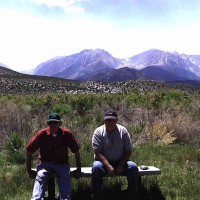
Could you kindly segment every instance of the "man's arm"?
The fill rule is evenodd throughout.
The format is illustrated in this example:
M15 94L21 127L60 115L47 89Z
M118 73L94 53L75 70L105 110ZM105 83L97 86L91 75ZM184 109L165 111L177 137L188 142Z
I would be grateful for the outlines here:
M132 153L131 151L125 151L124 154L123 153L121 160L120 158L120 163L118 164L123 165L124 165L126 161L127 162L129 160Z
M75 155L76 165L77 169L78 170L74 171L74 178L79 179L81 176L81 161L80 154L79 150L74 153Z
M76 164L77 170L81 170L81 161L80 154L79 150L75 152L75 153Z
M114 174L114 168L113 167L102 153L98 152L95 152L95 155L96 159L103 163L103 164L105 167L107 171L107 173L111 175Z
M130 135L126 128L124 126L123 130L124 129L123 139L125 147L124 151L120 160L119 159L119 163L116 170L118 174L119 173L122 173L124 170L124 166L126 162L130 159L132 152L132 148Z
M26 151L26 168L28 175L31 171L32 165L32 153L31 153L28 151Z
M26 151L26 167L27 173L28 173L30 178L35 178L36 174L36 172L32 170L31 171L32 165L32 153L31 153L28 151Z
M124 164L128 161L130 157L132 152L130 151L125 151L123 155L122 154L122 158L121 158L119 163L116 169L117 173L122 173L124 170Z

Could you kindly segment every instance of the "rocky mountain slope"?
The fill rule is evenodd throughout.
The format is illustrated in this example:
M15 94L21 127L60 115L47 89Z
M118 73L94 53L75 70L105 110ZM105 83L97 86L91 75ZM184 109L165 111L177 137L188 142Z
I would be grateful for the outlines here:
M17 76L24 75L20 73L15 71L8 68L3 65L2 66L0 62L0 76L13 76L11 77L16 76Z
M12 70L9 70L3 67L0 67L0 95L12 94L23 95L33 95L53 93L55 94L62 93L67 94L88 93L92 94L93 93L111 93L109 94L118 93L122 93L126 92L130 90L136 90L142 92L148 91L169 90L173 89L180 90L192 93L193 92L200 93L200 89L180 84L168 84L161 81L156 81L141 79L130 81L107 82L103 81L76 81L44 76L29 75L23 74L18 73Z
M0 66L0 94L23 94L56 93L93 93L102 92L111 93L122 92L128 89L137 89L142 91L151 90L173 88L183 88L181 86L174 83L191 85L199 88L193 88L182 85L187 90L198 90L200 87L199 73L200 65L200 56L182 54L165 52L155 49L139 54L128 59L122 59L114 58L112 55L105 51L100 49L95 50L85 50L79 53L69 56L55 58L41 64L34 70L37 75L29 75L17 72L7 68L5 65Z
M34 75L42 75L59 77L77 80L90 80L115 81L119 81L134 80L138 78L136 74L141 74L148 79L159 80L169 80L173 81L188 80L200 80L200 56L180 54L176 52L171 53L153 49L131 57L127 59L122 59L116 58L104 50L100 49L92 50L91 49L82 51L80 53L74 54L70 56L61 57L50 60L39 65L35 70ZM156 66L162 73L162 78L158 75L153 74ZM131 74L127 73L128 69L135 69L135 72ZM142 69L153 66L154 70L144 70ZM123 68L126 70L123 70L124 74L119 73L119 68ZM169 78L169 73L171 74L171 78ZM149 72L145 75L146 71ZM128 70L132 72L134 70Z
M79 53L70 56L55 58L39 65L35 70L34 73L36 75L41 75L52 76L71 79L78 79L79 76L82 76L88 73L95 73L103 71L101 70L113 69L117 66L119 66L121 62L117 59L113 57L107 52L103 50L98 49L96 50L84 50Z
M93 74L87 73L86 75L80 76L79 75L79 80L92 81L125 81L132 80L143 79L147 79L148 77L146 75L139 71L134 69L131 69L127 67L122 67L124 68L114 69L110 69L102 71L98 73Z

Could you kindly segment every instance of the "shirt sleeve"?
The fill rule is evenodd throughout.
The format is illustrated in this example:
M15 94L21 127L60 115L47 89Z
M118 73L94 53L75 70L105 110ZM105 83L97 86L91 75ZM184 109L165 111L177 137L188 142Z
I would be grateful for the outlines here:
M97 152L101 152L103 148L102 145L102 143L101 138L102 140L101 132L99 128L98 128L94 131L92 139L92 147L95 153Z
M39 149L40 148L40 144L41 132L43 131L38 131L40 132L37 132L34 136L28 143L26 146L26 150L31 153L33 153Z
M123 128L123 139L125 146L125 151L131 151L132 149L132 147L130 135L128 131L124 126Z
M73 153L74 153L80 149L80 147L74 136L72 132L68 130L67 131L65 130L67 138L66 137L67 141L67 145L71 151Z

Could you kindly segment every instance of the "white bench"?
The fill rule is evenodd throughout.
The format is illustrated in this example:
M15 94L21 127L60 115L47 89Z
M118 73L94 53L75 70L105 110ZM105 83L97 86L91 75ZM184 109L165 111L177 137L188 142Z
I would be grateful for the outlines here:
M139 176L155 175L159 175L161 174L161 170L159 168L152 166L146 166L149 167L145 170L143 170L139 167L141 166L138 167L139 171ZM80 177L91 177L91 173L92 167L83 167L81 168L82 176ZM71 167L70 170L72 173L73 174L73 171L77 169L75 167ZM120 174L116 175L117 176L124 176L122 175L118 175ZM73 177L73 175L71 176Z
M139 174L140 178L142 176L147 176L151 175L152 176L156 176L161 174L161 170L159 168L152 166L147 166L147 169L143 170L142 168L141 170L141 166L138 166ZM53 174L51 179L50 180L48 184L48 199L55 199L55 182L54 178L57 176L54 174ZM84 177L91 177L91 173L92 167L82 167L81 170L82 173L81 178ZM76 169L75 167L71 167L70 169L71 173L71 177L73 177L73 171L77 170ZM118 174L113 177L121 176L125 176L124 175ZM36 171L36 170L34 167L32 170ZM108 177L109 177L109 175L105 175Z

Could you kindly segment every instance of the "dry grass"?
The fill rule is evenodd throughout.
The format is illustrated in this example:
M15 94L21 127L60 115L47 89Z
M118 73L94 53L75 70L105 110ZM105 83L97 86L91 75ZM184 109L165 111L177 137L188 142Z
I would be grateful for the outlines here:
M119 123L125 125L130 132L133 142L136 146L133 159L139 165L143 164L154 165L161 168L162 174L157 180L151 179L143 179L142 183L143 185L142 191L143 199L192 199L196 200L199 199L198 190L199 192L199 156L200 128L199 124L200 120L200 102L197 98L187 97L191 98L191 102L186 105L181 102L173 102L169 104L161 104L164 102L159 102L160 107L151 107L149 101L145 105L139 104L133 102L128 104L126 96L115 98L115 96L98 96L94 98L93 106L89 107L81 114L70 104L71 97L65 95L63 99L67 101L67 97L69 102L61 101L57 96L53 101L50 95L48 101L39 96L33 98L32 105L28 104L25 97L18 100L0 98L0 118L1 122L0 137L0 145L3 147L12 131L18 133L27 140L31 136L38 130L46 125L47 116L50 111L54 111L55 104L66 104L72 107L71 111L67 113L63 113L63 125L73 131L78 140L81 145L81 153L83 166L90 166L93 160L93 155L91 145L91 137L95 128L102 123L102 119L103 111L110 107L116 109L119 114ZM33 182L28 179L24 165L20 166L9 165L6 161L3 149L0 153L0 163L1 167L0 174L0 186L1 184L0 196L4 199L30 199ZM73 182L73 194L74 200L77 200L85 196L89 199L91 191L90 180L86 183L80 182L79 187L77 182ZM123 191L119 190L115 190L108 184L110 188L104 192L108 196L116 193L119 199L124 195ZM74 164L74 156L70 156L72 167Z
M82 97L87 105L85 105L87 109L81 114L79 112L82 108L82 104L75 105L79 110L74 109L74 102L79 102L76 96L46 96L45 95L44 100L42 96L34 97L34 101L29 97L20 98L14 97L15 100L0 98L0 118L1 122L0 139L0 146L4 147L6 141L11 133L14 132L18 133L26 139L34 134L38 130L46 126L46 122L47 116L50 111L55 111L53 108L64 103L70 107L69 113L63 113L63 126L64 126L70 129L78 136L80 143L82 143L90 138L95 128L102 124L102 120L103 112L110 107L111 107L117 110L119 115L119 123L127 127L133 139L133 143L147 143L163 145L171 144L172 143L199 144L200 140L200 128L199 124L200 120L200 102L197 97L195 98L189 96L191 102L186 104L185 106L183 101L178 103L173 101L167 104L163 101L159 102L160 107L153 108L147 98L147 103L143 105L141 104L127 103L127 99L130 99L131 96L120 96L119 94L115 96L111 95L102 95L86 96ZM31 101L32 105L29 105Z

